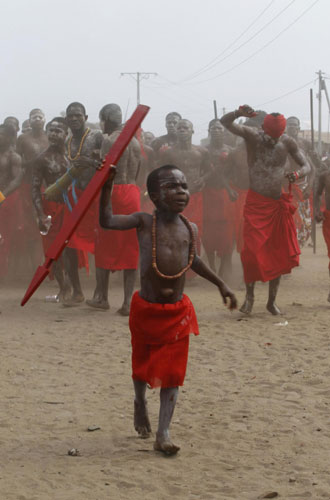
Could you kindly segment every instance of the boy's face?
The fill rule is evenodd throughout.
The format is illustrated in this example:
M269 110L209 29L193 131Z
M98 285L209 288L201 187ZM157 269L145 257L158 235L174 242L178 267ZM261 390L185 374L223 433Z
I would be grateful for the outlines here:
M189 201L190 197L186 179L183 173L179 170L174 169L172 170L165 171L159 174L159 188L158 192L152 194L152 200L155 204L157 208L176 213L183 212Z

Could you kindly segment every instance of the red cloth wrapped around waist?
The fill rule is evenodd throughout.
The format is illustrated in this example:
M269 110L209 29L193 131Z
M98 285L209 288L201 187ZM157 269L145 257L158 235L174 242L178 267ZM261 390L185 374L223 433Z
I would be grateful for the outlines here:
M0 278L6 275L8 271L9 256L12 248L14 234L18 231L20 222L19 218L20 212L17 208L20 202L19 192L17 190L7 196L0 206Z
M279 199L274 199L249 190L246 200L244 211L244 226L243 230L244 246L241 253L245 282L248 283L256 281L269 281L290 272L292 268L299 265L299 257L300 253L293 216L295 210L291 194L283 193Z
M228 193L224 188L218 189L207 187L203 192L203 234L202 239L206 252L212 252L216 251L220 257L231 253L234 245L235 227L235 205L230 199Z
M325 209L323 212L324 218L322 226L323 235L327 246L329 259L330 257L330 210ZM329 263L329 270L330 268L330 261Z
M248 191L247 189L242 189L235 186L233 188L238 194L238 199L234 202L235 210L235 230L236 248L238 253L241 253L244 245L243 234L243 223L244 219L243 215L246 198Z
M115 230L104 230L98 225L96 242L95 247L95 265L100 268L113 270L134 269L138 269L139 249L136 229L123 231ZM133 184L115 184L113 190L111 199L113 212L114 215L128 215L132 213L140 211L140 191L139 187Z
M188 206L185 209L183 213L189 220L191 222L196 224L198 228L199 234L200 237L202 233L203 223L203 196L201 191L191 194Z
M203 214L204 224L213 223L220 221L224 221L233 222L235 217L235 212L234 203L230 199L227 190L223 188L220 189L207 187L203 191Z
M132 378L146 382L153 388L158 387L164 388L182 386L184 382L188 358L189 338L189 333L199 334L197 320L193 306L189 298L184 295L181 301L171 304L150 303L141 298L137 291L132 298L129 322L131 332L132 352Z
M159 345L173 343L192 333L199 335L197 319L193 305L188 296L184 295L182 299L174 304L166 303L165 304L148 302L141 297L136 291L131 302L129 324L134 342L140 342L144 344Z
M94 253L96 233L98 222L99 196L97 196L93 201L67 244L68 248L72 248L86 252ZM66 204L65 207L64 220L70 217L71 212ZM69 190L68 195L69 200L72 207L74 206L74 201L71 190ZM78 201L83 192L81 189L75 189Z

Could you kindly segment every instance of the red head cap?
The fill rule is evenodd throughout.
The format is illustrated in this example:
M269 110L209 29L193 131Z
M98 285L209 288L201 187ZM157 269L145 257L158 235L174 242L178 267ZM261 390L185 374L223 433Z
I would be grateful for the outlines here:
M278 139L284 132L286 127L286 121L285 117L281 114L277 113L273 113L271 114L267 114L265 118L264 117L263 128L264 132L268 135L274 139Z

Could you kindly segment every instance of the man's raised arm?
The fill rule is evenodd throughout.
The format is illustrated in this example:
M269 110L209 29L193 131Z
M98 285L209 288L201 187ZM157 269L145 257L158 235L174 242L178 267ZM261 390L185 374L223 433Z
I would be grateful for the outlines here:
M247 140L255 138L257 134L254 128L236 124L234 122L237 118L242 117L253 118L251 117L257 116L255 112L251 107L247 105L242 105L237 110L228 113L223 116L220 120L223 126L229 130L230 132Z
M286 175L290 182L294 182L299 179L311 173L311 167L304 154L302 150L298 146L295 140L288 136L286 140L287 142L287 148L289 153L294 160L299 166L300 168L296 171Z
M100 226L104 229L127 230L139 227L142 221L140 213L134 213L130 215L113 215L112 209L111 196L113 187L113 183L116 172L116 167L112 166L109 176L109 178L102 188L100 200L99 220Z

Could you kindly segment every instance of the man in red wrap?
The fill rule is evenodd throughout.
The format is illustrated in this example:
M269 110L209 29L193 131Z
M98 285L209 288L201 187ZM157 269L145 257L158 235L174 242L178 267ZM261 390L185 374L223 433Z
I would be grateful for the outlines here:
M45 254L57 236L63 224L64 212L64 201L60 196L58 201L47 201L42 195L42 190L43 186L47 187L55 183L60 177L66 173L70 165L65 149L65 143L68 132L68 127L65 119L61 117L55 117L48 123L46 128L49 144L48 148L38 156L34 163L32 178L32 198L37 214L39 230L42 236L43 249ZM54 261L52 267L52 271L59 285L59 293L54 296L54 302L64 301L70 298L71 294L71 287L65 278L63 268L65 265L65 255L65 251L58 261ZM69 264L68 258L66 263Z
M189 202L189 193L186 179L182 171L170 164L156 169L148 175L147 184L148 192L157 209L154 215L140 212L129 215L114 215L112 211L111 194L115 169L110 172L109 179L103 187L100 202L100 223L103 228L114 230L137 230L140 251L141 289L133 295L130 313L130 328L131 332L133 380L135 392L134 409L134 421L135 429L141 437L147 437L152 433L147 409L146 394L147 383L152 387L161 387L159 420L154 449L170 455L176 454L180 448L171 442L169 428L178 395L178 386L183 385L188 356L189 334L198 335L198 326L193 306L188 297L183 294L186 270L191 266L194 271L217 286L225 303L229 300L230 309L236 308L236 298L224 282L207 267L195 253L196 226L180 215Z
M4 125L0 125L0 279L6 276L8 271L9 259L13 249L13 240L20 222L21 212L17 209L20 204L19 193L18 189L23 177L23 173L21 157L12 149L12 142L15 136L13 128Z
M198 146L192 144L193 125L188 119L183 119L179 121L177 128L177 137L178 141L176 144L162 152L159 157L159 165L170 164L178 166L184 173L187 179L189 190L191 194L190 201L184 213L189 219L197 225L198 229L198 237L197 246L198 252L200 252L201 240L203 233L203 196L202 191L207 181L212 173L209 154L205 148Z
M78 102L73 102L66 108L66 119L72 135L67 142L67 154L70 161L71 165L79 169L80 173L79 177L73 181L67 200L67 204L65 208L65 218L69 217L72 209L72 205L76 203L93 176L100 161L100 150L103 140L103 136L100 130L92 130L87 127L87 121L88 117L84 105ZM94 253L97 224L98 204L96 199L88 210L70 239L65 250L65 257L69 262L67 269L69 274L70 281L73 285L73 290L71 298L64 301L64 304L69 306L78 304L84 301L84 297L80 283L79 272L79 249L87 256L87 252Z
M18 137L16 149L18 154L22 157L22 163L24 170L24 177L21 185L19 191L22 215L19 238L19 244L24 257L28 259L26 263L30 265L33 269L39 264L42 257L42 250L39 235L38 227L31 195L31 190L32 174L35 160L48 146L48 140L46 132L44 128L45 124L45 116L42 110L37 108L30 111L29 116L29 120L31 129L29 132L23 133Z
M222 124L231 132L243 138L246 144L248 160L250 188L246 200L244 211L244 225L243 232L244 244L241 256L246 286L246 298L240 312L248 314L252 311L254 300L254 287L256 281L269 281L269 295L267 305L267 310L276 316L281 313L275 302L281 275L290 272L292 268L299 265L299 256L300 252L293 219L294 208L291 194L281 194L283 180L285 176L285 166L288 155L294 158L300 169L286 175L291 184L310 172L310 166L293 138L283 135L286 124L284 116L278 113L267 114L264 120L262 132L233 122L239 117L250 117L256 114L250 106L244 105L237 110L226 114L221 119Z
M318 177L315 193L315 216L317 221L320 222L322 221L322 225L323 235L327 246L329 259L330 259L330 167L324 164L321 172ZM324 192L325 196L325 209L321 211L322 196ZM330 303L330 290L327 299ZM329 263L329 276L330 274L330 261Z
M109 308L108 296L109 274L116 271L123 270L124 288L124 301L118 313L125 316L129 316L129 309L135 283L138 264L138 243L135 229L125 233L118 231L107 231L98 226L95 248L96 284L93 299L85 301L89 306L105 310ZM124 152L117 166L117 172L112 198L114 214L118 213L127 215L140 210L140 190L136 184L136 179L141 158L141 150L138 141L134 138ZM116 104L107 104L100 110L100 124L105 134L101 151L101 157L106 155L122 130L122 113L120 107Z
M236 249L238 253L241 253L243 246L243 213L247 194L249 187L249 177L246 148L243 139L237 146L237 147L229 153L226 159L226 164L224 170L224 181L226 185L230 199L233 203L235 211L235 233ZM256 111L257 116L250 118L243 125L261 129L262 127L263 121L266 114L263 110Z
M207 148L209 153L213 171L209 178L207 179L205 188L203 190L203 232L202 239L203 243L211 269L216 273L215 260L216 254L221 260L218 273L224 280L229 280L232 270L232 254L234 245L235 227L235 208L233 204L230 200L230 191L224 177L224 170L226 163L226 159L229 152L230 148L224 144L224 130L219 119L212 119L209 124L209 134L210 142Z

